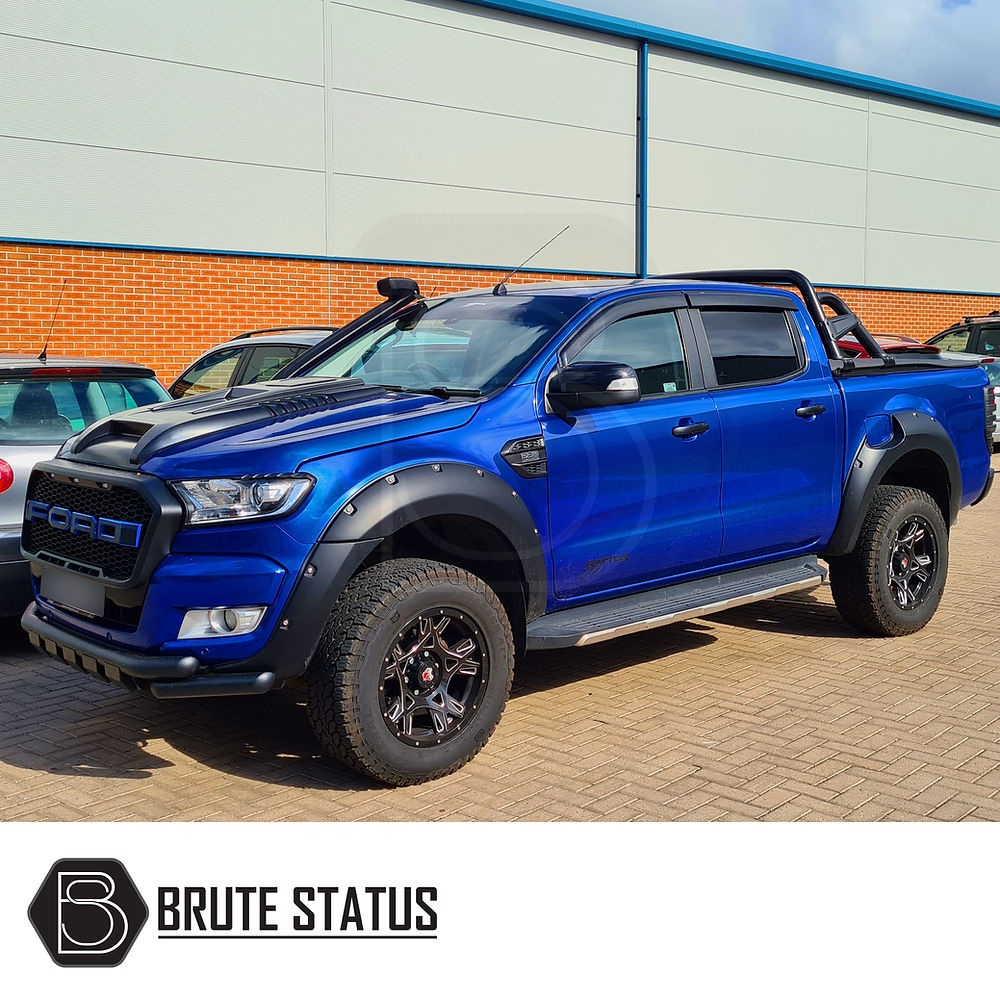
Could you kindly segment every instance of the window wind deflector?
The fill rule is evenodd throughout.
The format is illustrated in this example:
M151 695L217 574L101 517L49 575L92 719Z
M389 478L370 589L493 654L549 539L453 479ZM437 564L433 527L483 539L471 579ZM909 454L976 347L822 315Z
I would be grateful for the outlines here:
M814 287L807 277L800 272L788 269L743 269L733 270L694 271L650 276L658 279L712 281L783 286L792 287L798 290L804 301L807 311L817 328L829 358L842 359L840 350L828 327L827 320Z

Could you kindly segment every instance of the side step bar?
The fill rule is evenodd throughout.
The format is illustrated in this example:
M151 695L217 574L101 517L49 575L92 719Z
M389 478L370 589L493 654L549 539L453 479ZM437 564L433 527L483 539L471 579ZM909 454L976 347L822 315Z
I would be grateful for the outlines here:
M797 591L811 590L824 582L827 573L815 556L808 556L713 576L637 594L547 614L529 624L527 630L527 649L534 650L587 645L675 622L711 614L733 607Z

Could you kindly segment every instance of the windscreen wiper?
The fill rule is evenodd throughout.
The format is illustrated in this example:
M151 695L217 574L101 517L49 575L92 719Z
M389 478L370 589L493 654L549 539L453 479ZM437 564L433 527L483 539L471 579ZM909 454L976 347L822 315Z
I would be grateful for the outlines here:
M455 388L443 386L437 386L422 388L385 384L378 384L383 388L398 392L436 396L444 399L456 397L469 398L477 398L483 395L482 390L467 388Z

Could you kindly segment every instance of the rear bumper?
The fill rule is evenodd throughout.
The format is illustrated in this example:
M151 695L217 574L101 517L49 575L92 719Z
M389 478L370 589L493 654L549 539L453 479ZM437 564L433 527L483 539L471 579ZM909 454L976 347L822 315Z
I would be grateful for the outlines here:
M32 593L28 563L21 555L19 544L19 533L0 528L0 617L20 615L32 599Z
M974 506L985 500L991 490L994 481L995 471L991 468L988 474L987 480L983 490L976 500L972 502L971 506Z

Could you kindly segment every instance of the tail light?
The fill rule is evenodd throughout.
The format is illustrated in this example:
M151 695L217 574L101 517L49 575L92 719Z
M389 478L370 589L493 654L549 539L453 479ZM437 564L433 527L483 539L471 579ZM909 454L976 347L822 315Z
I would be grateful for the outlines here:
M32 370L29 374L33 377L66 377L71 378L76 377L80 378L89 377L100 375L102 369L96 368L89 368L83 367L77 368L61 367L57 368L53 367L46 367Z
M0 460L0 494L4 493L12 485L14 478L14 473L12 468L5 460Z

